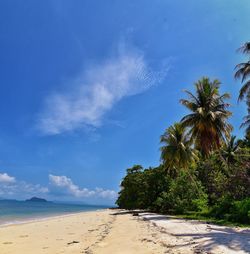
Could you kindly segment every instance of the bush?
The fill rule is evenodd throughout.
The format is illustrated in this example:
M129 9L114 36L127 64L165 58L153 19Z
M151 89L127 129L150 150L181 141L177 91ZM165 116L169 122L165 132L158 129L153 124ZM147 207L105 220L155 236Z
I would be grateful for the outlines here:
M228 196L224 196L217 201L217 202L212 208L210 212L210 215L218 219L225 219L225 218L229 217L230 211L232 209L233 203L232 199Z
M195 199L192 201L194 208L195 211L202 212L207 212L208 206L208 201L207 194L203 193L205 194L201 195L201 197L197 199Z
M238 222L246 224L250 224L250 198L245 199L240 201L235 201L228 196L220 199L220 202L213 206L212 211L211 209L210 215L214 217L219 219L223 219L234 222Z
M234 222L238 222L248 224L250 224L250 198L248 198L241 201L234 201L231 210L231 214L229 218L229 220L233 221Z
M159 211L160 207L156 207L153 205L162 192L168 190L169 177L165 173L165 172L161 166L160 167L145 169L138 165L135 166L127 170L127 174L121 183L121 191L119 192L119 196L116 202L120 208L129 209L150 209L155 211Z
M168 192L163 192L160 196L156 201L155 204L159 207L160 211L165 212L173 212L178 214L182 214L188 211L201 211L207 207L207 197L203 190L200 182L196 180L194 174L191 179L189 174L186 172L182 172L176 179L172 179Z

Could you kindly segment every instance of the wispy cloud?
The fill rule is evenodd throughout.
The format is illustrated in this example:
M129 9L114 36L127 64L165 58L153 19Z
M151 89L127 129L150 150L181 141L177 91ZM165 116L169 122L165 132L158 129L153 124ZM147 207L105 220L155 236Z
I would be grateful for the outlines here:
M156 71L151 69L145 60L144 55L134 50L123 50L117 56L109 59L98 65L93 66L84 70L82 74L78 76L70 85L71 89L70 92L62 92L51 94L46 100L45 107L40 116L37 124L40 131L46 135L53 135L81 128L96 128L100 126L106 113L111 110L114 105L121 100L126 97L141 93L160 82L166 73L167 67L165 66Z
M81 188L75 184L74 184L72 180L66 176L61 176L51 175L50 173L49 177L50 183L50 188L49 186L50 193L55 195L58 196L62 195L69 196L77 198L102 197L101 198L109 199L113 199L117 197L117 193L113 190L105 190L101 188L97 188L93 190L90 190L86 188Z

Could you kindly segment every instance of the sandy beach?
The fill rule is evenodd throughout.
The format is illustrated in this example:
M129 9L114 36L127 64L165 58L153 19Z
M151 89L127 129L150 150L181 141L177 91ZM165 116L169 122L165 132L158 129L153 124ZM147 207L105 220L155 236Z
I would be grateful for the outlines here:
M250 253L250 229L246 229L232 228L212 225L196 221L190 221L159 215L148 213L141 213L137 217L124 211L106 210L101 211L87 212L72 215L55 217L40 221L36 221L18 225L0 226L0 254L36 254L83 253L89 254L94 253L125 253L129 254L166 253L213 253L217 254L224 253Z

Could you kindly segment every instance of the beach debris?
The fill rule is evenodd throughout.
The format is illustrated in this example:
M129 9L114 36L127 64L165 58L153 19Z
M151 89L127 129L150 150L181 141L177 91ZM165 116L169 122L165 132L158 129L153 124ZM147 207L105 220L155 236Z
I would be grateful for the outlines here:
M74 241L67 243L68 245L75 244L79 243L79 241Z

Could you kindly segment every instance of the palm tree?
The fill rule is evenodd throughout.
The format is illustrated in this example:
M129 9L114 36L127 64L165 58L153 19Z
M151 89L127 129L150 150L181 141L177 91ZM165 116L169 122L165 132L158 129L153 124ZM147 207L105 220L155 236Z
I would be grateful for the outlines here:
M192 146L192 142L190 141L190 137L187 132L187 129L180 123L176 123L165 130L164 134L161 137L160 141L163 145L161 148L161 158L163 162L167 169L172 170L172 169L177 170L181 169L182 168L186 169L194 160L196 158L195 151Z
M228 167L232 164L237 161L237 159L240 155L241 148L240 147L240 143L236 141L236 136L231 136L229 140L223 145L221 151L221 155L223 159L227 166Z
M189 171L189 167L197 158L196 151L193 147L192 142L186 128L180 123L176 123L171 126L165 131L160 140L163 145L161 148L161 158L165 167L166 167L170 174L172 170L175 173L183 169L186 171L190 179L194 184L198 194L202 194L197 184L192 175Z
M207 157L210 153L212 151L219 148L224 141L229 138L232 127L227 121L228 117L232 114L227 109L230 105L223 100L231 98L228 93L220 95L219 93L220 83L218 80L211 81L205 77L195 83L196 93L194 94L188 91L185 91L189 98L180 100L181 104L183 104L191 113L182 118L181 123L186 127L190 127L191 140L192 139L203 156Z
M243 85L240 91L239 95L238 100L241 101L244 99L246 99L248 114L244 119L244 121L242 125L240 126L248 128L246 130L247 133L250 132L250 78L249 80L250 74L250 42L246 42L243 46L239 48L239 51L243 53L244 54L249 55L249 58L247 62L239 63L241 64L236 65L235 70L236 68L235 77L237 79L241 79L241 83L243 83Z

